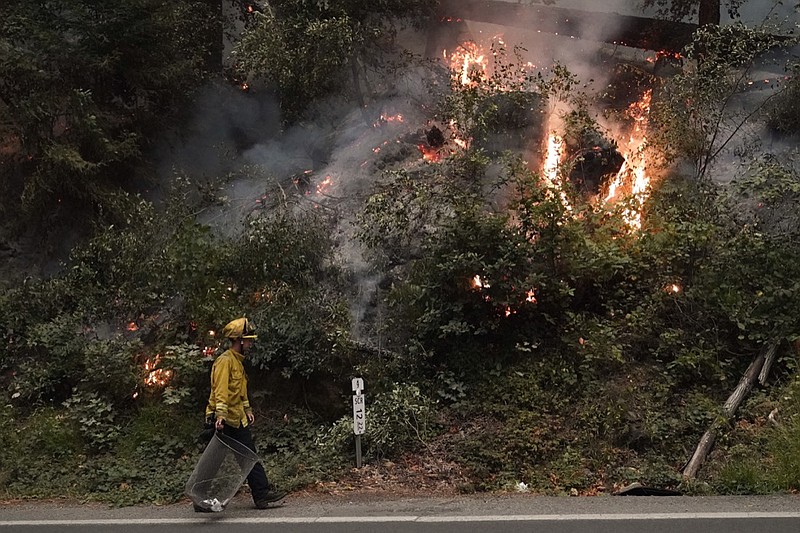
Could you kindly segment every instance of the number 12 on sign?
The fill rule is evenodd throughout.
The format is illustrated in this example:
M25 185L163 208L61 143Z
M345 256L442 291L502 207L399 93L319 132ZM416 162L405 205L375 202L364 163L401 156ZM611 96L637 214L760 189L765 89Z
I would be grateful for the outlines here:
M354 435L361 435L365 433L365 396L362 394L353 395L353 403Z

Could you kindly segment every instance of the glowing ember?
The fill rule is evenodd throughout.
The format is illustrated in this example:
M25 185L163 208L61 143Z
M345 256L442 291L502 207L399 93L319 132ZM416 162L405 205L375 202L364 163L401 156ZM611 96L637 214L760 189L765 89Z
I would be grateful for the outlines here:
M402 114L389 115L385 114L381 114L378 120L373 123L373 128L378 128L388 123L404 123L404 118Z
M490 288L490 284L481 278L480 275L476 275L470 280L470 286L474 289Z
M127 328L125 328L129 331L136 331L139 329L136 323L134 322L130 322L127 326Z
M421 153L424 160L435 163L441 161L441 155L438 150L439 149L422 144L417 145Z
M535 291L532 289L526 292L526 302L533 303L537 303L537 300L535 296Z
M677 293L681 292L681 287L677 284L671 284L667 286L665 290L669 292L677 294Z
M173 371L157 368L161 360L161 355L159 354L152 358L147 359L144 364L144 370L147 374L144 380L144 384L149 387L163 387L167 385L173 376Z
M486 53L475 42L469 41L458 46L450 57L450 66L453 73L453 81L465 86L473 86L487 79L488 58ZM447 59L445 50L445 59Z
M680 60L684 58L680 53L666 50L661 50L656 53L656 59L665 58L669 58L675 60Z
M331 175L326 175L323 181L318 184L316 191L317 194L325 194L332 184L333 181Z

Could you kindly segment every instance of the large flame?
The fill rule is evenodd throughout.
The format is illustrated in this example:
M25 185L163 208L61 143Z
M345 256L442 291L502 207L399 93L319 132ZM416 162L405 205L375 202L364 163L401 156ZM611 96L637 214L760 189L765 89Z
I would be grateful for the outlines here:
M546 156L543 167L543 175L550 186L555 186L558 180L558 172L560 163L563 156L563 139L554 133L548 135Z
M451 70L453 71L453 78L455 82L465 86L473 86L487 79L488 58L487 54L479 45L472 41L468 41L458 46L449 57ZM446 51L444 51L444 58L448 60Z
M552 190L558 190L562 205L570 212L572 209L566 194L561 187L560 166L563 160L564 154L564 140L554 132L550 132L547 141L546 154L542 172L544 178L548 187Z
M646 134L652 91L647 90L640 100L630 105L626 112L627 117L631 119L633 124L627 143L620 145L620 151L625 160L617 174L610 184L605 199L606 203L616 199L619 192L628 187L634 199L635 206L624 211L623 215L626 222L632 229L641 229L641 208L649 194L650 179L647 173L647 164L645 153L647 138Z

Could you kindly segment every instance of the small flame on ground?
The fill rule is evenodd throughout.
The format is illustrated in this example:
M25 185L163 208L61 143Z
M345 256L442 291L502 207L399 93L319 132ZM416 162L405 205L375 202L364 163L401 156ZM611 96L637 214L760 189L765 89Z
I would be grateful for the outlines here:
M378 120L373 123L373 127L378 128L385 124L390 123L404 123L405 121L403 114L386 115L388 114L381 114Z
M326 175L323 181L319 183L316 189L316 194L325 194L332 184L333 180L331 175Z
M157 368L161 360L161 355L159 354L151 358L147 359L144 364L144 370L147 374L144 380L144 384L149 387L163 387L167 385L173 376L173 370Z
M127 326L127 331L137 331L139 328L135 322L129 322Z
M428 146L424 144L418 144L417 146L421 153L424 160L435 163L441 161L441 155L438 149L433 147Z

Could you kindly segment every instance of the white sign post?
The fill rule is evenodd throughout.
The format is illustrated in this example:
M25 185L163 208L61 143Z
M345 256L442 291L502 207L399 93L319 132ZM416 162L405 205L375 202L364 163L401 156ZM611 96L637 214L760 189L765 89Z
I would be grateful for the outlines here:
M361 392L365 386L362 378L352 378L352 389L354 393L353 400L353 415L354 421L353 428L355 436L356 458L356 465L358 469L362 466L361 445L361 436L365 431L365 397Z

